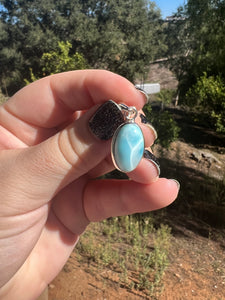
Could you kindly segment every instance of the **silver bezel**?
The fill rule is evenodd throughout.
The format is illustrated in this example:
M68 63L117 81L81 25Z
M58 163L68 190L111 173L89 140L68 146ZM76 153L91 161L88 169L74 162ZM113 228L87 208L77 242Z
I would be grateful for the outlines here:
M116 130L112 138L111 147L111 155L113 163L116 169L124 173L124 171L120 169L116 162L113 149L114 147L115 142L119 132L122 127L128 123L124 123L120 125Z

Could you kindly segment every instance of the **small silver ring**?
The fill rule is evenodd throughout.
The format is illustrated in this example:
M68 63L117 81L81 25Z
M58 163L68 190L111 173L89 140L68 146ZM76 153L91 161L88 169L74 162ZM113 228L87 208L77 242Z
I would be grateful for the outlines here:
M130 121L134 121L137 116L138 113L136 107L132 106L133 107L128 107L128 106L124 104L120 104L121 109L123 112L126 119L126 120Z

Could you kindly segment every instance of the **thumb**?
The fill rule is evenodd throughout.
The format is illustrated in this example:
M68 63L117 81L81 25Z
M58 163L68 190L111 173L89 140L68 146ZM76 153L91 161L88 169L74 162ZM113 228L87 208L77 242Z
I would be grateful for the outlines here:
M96 138L89 128L89 121L97 107L92 107L91 109L67 127L53 136L38 145L20 150L10 150L2 151L1 156L1 178L5 180L5 184L10 187L10 194L14 195L12 201L16 199L14 207L15 209L14 213L22 213L24 208L26 212L35 209L45 204L49 201L63 188L70 183L89 171L97 165L109 154L110 148L110 141L104 141ZM8 213L12 214L12 206L8 205L9 197L4 197L8 199L4 211L7 215L7 206L8 208ZM107 104L103 105L107 110Z

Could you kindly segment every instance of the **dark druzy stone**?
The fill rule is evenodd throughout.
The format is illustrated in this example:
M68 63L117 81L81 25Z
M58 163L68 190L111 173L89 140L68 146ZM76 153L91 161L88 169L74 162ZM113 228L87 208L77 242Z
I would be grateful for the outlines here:
M98 109L89 121L89 126L93 134L97 136L99 139L103 140L107 140L111 138L118 127L123 123L124 123L124 117L122 112L120 108L116 103L111 100L109 100L99 107Z

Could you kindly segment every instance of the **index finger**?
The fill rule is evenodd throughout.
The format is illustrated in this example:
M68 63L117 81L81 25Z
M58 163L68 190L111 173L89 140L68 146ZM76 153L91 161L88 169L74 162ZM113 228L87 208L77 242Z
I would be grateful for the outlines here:
M18 92L9 100L5 106L10 113L29 124L43 128L52 128L58 126L67 120L76 110L86 110L98 103L111 99L116 102L123 103L136 106L139 110L145 103L145 97L135 88L133 84L126 79L112 72L101 70L79 70L53 75L37 81L29 85Z

